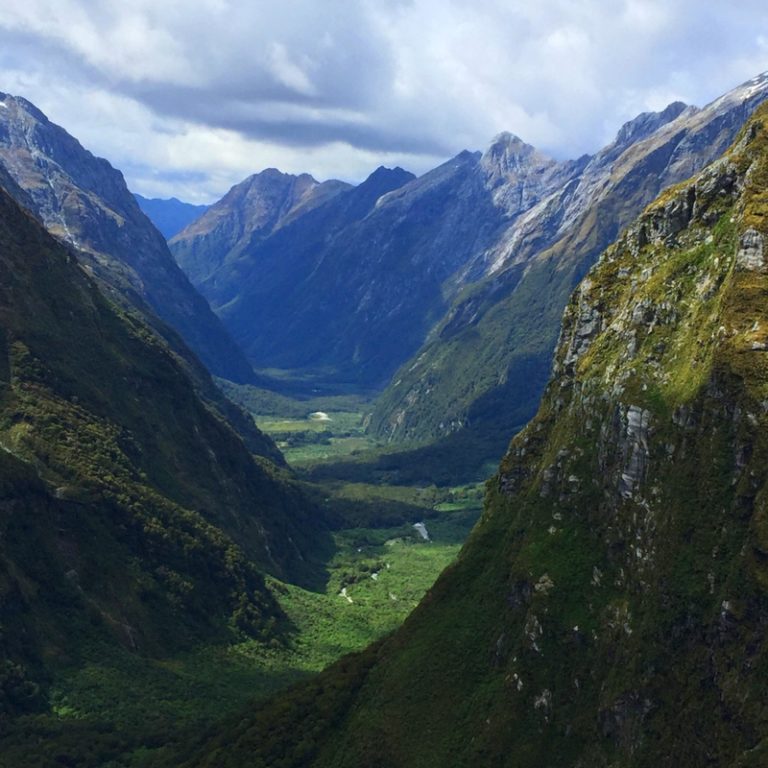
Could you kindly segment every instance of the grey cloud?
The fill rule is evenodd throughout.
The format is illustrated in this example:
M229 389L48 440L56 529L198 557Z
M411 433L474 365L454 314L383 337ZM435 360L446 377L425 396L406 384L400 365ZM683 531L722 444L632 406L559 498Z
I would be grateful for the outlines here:
M768 9L763 2L744 0L738 5L688 0L552 0L534 3L517 0L481 0L473 4L449 0L402 0L384 3L367 0L287 0L283 3L212 0L189 5L181 15L169 4L137 0L133 2L58 0L68 18L66 27L48 22L55 0L26 0L29 12L0 9L0 65L8 71L38 73L36 93L21 93L34 101L49 99L42 84L55 84L62 93L97 89L145 106L153 116L152 132L166 131L170 143L187 122L205 129L228 129L249 139L300 153L341 142L358 155L348 166L358 168L361 155L411 155L416 165L436 156L447 157L465 148L482 148L497 131L510 130L555 156L564 157L595 150L613 136L624 121L647 109L660 109L675 98L700 105L768 66ZM60 94L58 104L71 120L64 126L78 135L78 121L88 120ZM138 141L127 163L146 168ZM243 175L256 170L243 157ZM170 181L177 169L164 170Z
M340 141L364 150L413 154L445 155L452 151L451 144L437 136L406 131L396 133L371 122L369 114L359 113L344 117L344 109L328 103L281 100L277 98L252 99L249 93L219 93L214 101L205 90L196 88L161 88L153 87L128 87L125 92L141 101L156 112L238 132L250 138L280 143L294 147L315 147ZM285 110L286 103L294 108Z

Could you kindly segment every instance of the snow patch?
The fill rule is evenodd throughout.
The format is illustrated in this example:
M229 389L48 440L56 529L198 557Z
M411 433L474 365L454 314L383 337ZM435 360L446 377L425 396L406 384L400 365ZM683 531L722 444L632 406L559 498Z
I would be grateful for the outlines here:
M331 417L326 413L321 411L310 413L308 419L315 421L332 421Z
M426 527L422 521L418 523L413 524L413 528L417 531L423 540L429 541L430 537Z

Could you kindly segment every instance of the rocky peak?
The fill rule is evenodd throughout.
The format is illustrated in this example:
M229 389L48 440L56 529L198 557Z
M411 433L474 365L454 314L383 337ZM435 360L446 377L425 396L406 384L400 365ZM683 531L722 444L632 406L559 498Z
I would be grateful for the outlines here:
M253 175L233 187L222 200L211 207L211 215L215 217L235 212L242 228L239 237L246 230L253 231L264 228L272 229L281 217L285 215L320 184L310 174L302 174L298 176L283 173L274 168L269 168Z
M689 107L683 102L677 101L670 104L663 110L659 112L644 112L624 124L617 134L614 144L621 147L626 147L646 138L663 126L680 116L686 110L699 111L694 107Z
M0 122L6 124L10 124L11 117L18 124L34 125L36 123L40 123L46 125L51 125L46 115L33 104L22 97L10 95L11 94L0 93L0 110L8 110L5 115L0 117Z
M555 161L547 157L512 133L508 132L502 132L495 137L481 159L481 165L484 169L490 186L496 186L510 179L538 172L556 165Z
M77 247L81 247L85 238L78 239L76 232L81 227L74 216L68 216L65 199L71 187L92 191L113 210L127 204L132 212L138 214L138 206L128 191L122 175L105 160L94 156L61 127L52 122L36 107L24 98L6 95L3 102L5 108L0 109L0 160L19 184L33 199L39 216L50 231Z
M750 103L753 105L762 101L768 93L768 70L743 83L714 101L708 108L716 108L727 110L740 103Z
M511 217L529 209L545 196L553 191L564 182L569 164L562 164L546 156L514 134L506 132L497 135L481 158L479 166L484 177L484 184L491 192L495 205Z
M244 188L256 192L272 189L298 188L303 191L316 186L320 183L307 173L296 175L284 173L277 169L271 167L250 176L232 189Z
M416 178L415 175L398 166L394 168L388 168L384 166L380 166L372 172L358 188L385 189L389 190L398 187Z
M400 189L416 179L415 175L399 167L391 169L380 165L365 181L349 192L347 199L348 203L347 212L348 217L352 220L364 218L376 205L383 196Z

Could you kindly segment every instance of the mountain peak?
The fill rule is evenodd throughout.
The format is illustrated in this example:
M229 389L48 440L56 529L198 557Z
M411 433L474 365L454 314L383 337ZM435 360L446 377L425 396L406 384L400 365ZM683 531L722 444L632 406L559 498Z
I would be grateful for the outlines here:
M372 172L363 183L366 184L369 182L395 181L404 180L403 182L415 179L415 175L399 166L392 169L382 165Z
M517 135L509 131L502 131L494 136L490 143L491 148L495 145L509 145L530 146Z
M663 126L679 117L689 106L679 100L669 104L664 110L657 112L643 112L625 123L618 132L614 144L621 146L627 146L646 138Z
M768 71L758 74L753 78L743 83L717 99L707 106L707 109L729 109L735 105L747 103L756 105L768 96Z
M23 111L29 114L41 123L48 123L49 121L46 115L30 101L22 97L0 92L0 107L8 108L12 104Z
M361 207L360 212L374 204L379 197L402 187L417 178L414 174L400 167L390 168L379 166L352 192L356 201L355 208Z
M507 131L498 134L492 139L487 150L484 154L484 158L492 159L513 158L526 158L531 156L537 152L533 146L525 142L515 134Z
M489 188L503 190L500 195L495 195L497 204L507 207L510 200L514 202L513 208L519 208L522 193L524 199L529 199L530 192L528 179L542 174L558 165L555 161L546 156L511 132L503 132L496 135L481 158L480 165L485 174L486 182Z
M518 174L532 168L541 168L553 165L555 161L539 152L535 147L525 142L516 135L510 132L501 132L494 137L481 159L481 163L492 176L500 175L505 176L511 173Z

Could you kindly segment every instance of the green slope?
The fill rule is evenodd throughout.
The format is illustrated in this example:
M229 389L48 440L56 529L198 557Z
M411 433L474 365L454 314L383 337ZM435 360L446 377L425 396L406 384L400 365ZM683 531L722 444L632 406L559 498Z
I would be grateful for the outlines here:
M149 655L177 650L205 638L246 635L279 638L290 626L264 583L262 571L299 583L316 583L323 575L312 559L324 536L311 504L287 476L265 460L254 458L231 428L203 403L179 362L146 326L114 309L85 274L72 253L51 238L37 222L0 189L0 522L0 618L4 669L27 667L36 685L45 689L49 667L77 662L91 642L103 642ZM21 707L9 693L0 713L13 714Z
M763 253L768 224L768 109L761 109L724 160L656 201L601 259L568 304L552 377L537 416L514 440L489 488L484 514L462 552L394 637L336 665L311 683L231 721L175 762L187 766L334 766L471 766L737 767L766 764L768 730L764 686L768 665L768 538L766 497L768 456L768 266Z

